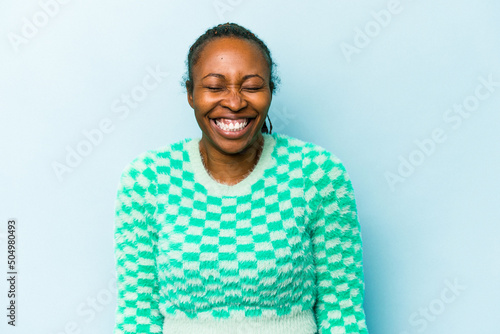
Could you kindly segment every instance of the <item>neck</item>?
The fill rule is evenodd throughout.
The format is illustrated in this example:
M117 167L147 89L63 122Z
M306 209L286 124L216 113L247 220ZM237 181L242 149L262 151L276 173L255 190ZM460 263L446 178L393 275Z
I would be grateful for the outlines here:
M199 149L205 168L212 177L213 178L220 183L231 185L238 183L250 174L259 160L262 150L264 142L264 137L260 132L258 138L247 148L243 151L235 154L227 154L207 143L203 136L201 141L200 139Z

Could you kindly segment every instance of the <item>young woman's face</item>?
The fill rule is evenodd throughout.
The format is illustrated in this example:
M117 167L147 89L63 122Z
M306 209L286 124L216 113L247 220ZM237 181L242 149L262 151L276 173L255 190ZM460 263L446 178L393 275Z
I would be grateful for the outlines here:
M224 37L210 42L203 48L198 61L192 68L193 90L188 93L188 102L194 110L196 119L203 133L202 140L224 153L229 154L240 153L251 147L254 142L260 138L261 130L271 103L272 97L269 81L270 76L269 67L260 49L252 42L241 39Z

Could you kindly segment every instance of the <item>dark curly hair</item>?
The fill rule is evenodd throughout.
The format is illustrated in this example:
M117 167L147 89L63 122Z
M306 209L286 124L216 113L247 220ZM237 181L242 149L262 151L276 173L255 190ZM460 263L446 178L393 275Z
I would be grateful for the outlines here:
M189 93L192 93L193 87L192 68L198 61L204 47L211 41L218 38L229 37L234 37L247 40L252 42L258 46L265 58L270 70L269 86L272 94L274 95L278 88L280 82L280 78L277 74L276 65L272 59L270 50L262 40L249 30L235 23L231 23L227 22L227 23L217 25L209 29L195 41L189 50L186 62L187 71L183 78L183 84ZM268 114L270 126L269 132L265 122L261 130L264 133L272 133L272 125Z

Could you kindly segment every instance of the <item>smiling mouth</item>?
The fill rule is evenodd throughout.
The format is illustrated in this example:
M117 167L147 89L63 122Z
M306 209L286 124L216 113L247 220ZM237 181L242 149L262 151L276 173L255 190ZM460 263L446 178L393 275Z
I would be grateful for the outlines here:
M224 118L213 118L215 119L211 119L217 127L224 131L233 132L238 132L244 129L252 122L253 118L244 118L235 120Z

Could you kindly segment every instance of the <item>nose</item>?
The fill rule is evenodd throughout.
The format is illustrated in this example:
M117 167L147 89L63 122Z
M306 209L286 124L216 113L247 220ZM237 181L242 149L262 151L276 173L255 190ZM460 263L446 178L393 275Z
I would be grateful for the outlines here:
M234 88L229 88L226 92L226 93L220 102L221 106L225 107L233 111L237 111L242 109L246 107L248 104L246 100L242 95L238 88L236 87L232 87Z

